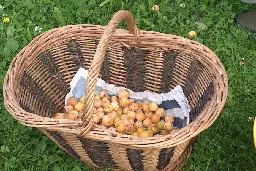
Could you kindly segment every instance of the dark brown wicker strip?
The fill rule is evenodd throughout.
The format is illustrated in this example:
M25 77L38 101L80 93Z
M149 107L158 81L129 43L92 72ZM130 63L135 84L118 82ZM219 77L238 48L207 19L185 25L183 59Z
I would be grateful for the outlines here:
M115 162L113 161L109 152L109 147L104 142L96 141L89 140L85 138L79 138L80 141L84 149L93 162L99 166L99 167L104 168L112 168L116 167L115 164Z
M41 61L51 73L57 73L58 69L57 65L56 64L55 59L54 59L52 54L50 50L46 50L46 51L41 52L39 55Z
M137 49L133 48L129 49L127 47L123 47L124 59L124 65L126 72L126 82L127 88L132 90L135 91L145 91L145 87L144 85L145 81L144 78L146 71L146 69L145 64L146 66L145 59L146 58L148 52L145 50Z
M110 79L110 69L109 56L107 51L106 54L104 58L103 64L102 64L100 72L101 78L102 79L106 82L109 83Z
M163 65L162 77L161 88L161 92L159 93L165 93L170 91L170 86L172 82L173 74L173 72L177 55L178 55L178 52L174 51L165 51L163 55L164 60Z
M54 54L49 50L47 50L39 54L39 57L41 61L45 68L47 68L49 72L47 76L43 78L45 81L40 80L42 81L40 83L42 84L47 81L49 81L49 80L54 82L53 84L58 88L56 93L60 94L65 95L68 93L70 88L67 85L65 81L61 71L58 64L57 62L57 58L59 58L56 54L52 55ZM40 64L41 63L37 63L39 69ZM64 105L64 101L62 101L62 106ZM33 70L32 72L34 72Z
M159 154L159 157L158 162L157 169L161 170L165 168L169 163L173 155L174 151L175 148L173 147L169 148L167 148L161 149L161 150Z
M49 133L54 137L61 146L65 149L74 157L79 160L80 158L80 157L74 150L67 142L65 139L66 138L63 138L59 132L55 131L46 131Z
M32 110L26 105L21 101L19 102L21 107L27 112L33 113L33 110Z
M195 107L192 109L191 110L189 115L190 117L189 116L190 120L190 123L194 121L199 115L204 108L207 103L208 102L210 101L214 92L213 82L210 82L210 83L206 89L197 102Z
M66 51L68 52L67 56L70 58L68 59L74 62L72 63L74 63L76 67L77 65L77 71L79 67L83 67L83 55L81 49L81 47L77 40L73 39L72 39L69 41L68 42Z
M141 150L131 149L127 148L126 150L128 159L130 164L132 167L134 171L142 171L144 168L143 163L142 159L143 160L142 152L144 151Z
M47 108L50 113L46 115L51 117L56 113L59 112L57 108L56 109L56 104L54 104L50 98L47 95L37 82L26 72L24 72L22 79L21 85L20 89L25 89L30 92L33 97L29 97L33 99L33 103L35 104L37 100L40 104L43 104L48 107ZM39 106L34 106L34 108L29 109L32 110L40 114L40 113L42 114L46 114L46 112L44 113L37 111L37 107ZM31 103L31 100L30 101Z
M184 87L184 93L186 97L190 97L188 96L194 91L192 90L196 87L194 85L196 81L202 70L203 65L196 60L192 60L194 61L191 61L189 70L188 71Z

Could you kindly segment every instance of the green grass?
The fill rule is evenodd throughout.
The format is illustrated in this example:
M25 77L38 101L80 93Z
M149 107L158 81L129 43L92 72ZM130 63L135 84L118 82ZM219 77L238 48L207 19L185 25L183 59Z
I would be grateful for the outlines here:
M198 36L195 40L200 42L207 46L216 53L225 67L229 80L229 93L227 102L223 110L215 123L208 129L201 134L194 148L191 156L183 170L231 170L229 171L237 170L241 171L250 170L256 170L256 150L253 145L252 130L253 122L247 120L251 116L256 116L256 90L255 86L256 82L256 34L240 28L233 23L235 15L246 10L252 9L256 9L256 5L248 5L243 3L238 0L214 0L208 1L196 0L172 1L174 0L151 1L141 0L137 1L105 0L103 4L102 1L76 0L71 1L67 0L2 0L1 5L5 8L0 10L0 16L7 14L11 21L6 25L0 21L0 103L0 109L1 113L0 122L0 170L20 170L24 171L45 170L67 170L71 171L90 170L82 163L75 160L61 150L51 141L35 129L23 126L11 117L6 110L3 103L3 90L2 83L7 70L14 56L36 36L40 33L34 30L35 26L40 26L43 32L53 28L69 24L87 23L94 24L106 25L114 13L121 9L126 9L131 11L136 19L136 23L140 29L157 31L170 34L180 35L185 37L189 31L194 30L198 31ZM155 4L160 5L160 12L156 13L152 13L151 8ZM245 58L244 65L240 65L240 58ZM186 3L185 9L180 7L180 3ZM195 22L202 22L201 27L198 28ZM124 28L127 26L123 23L120 27ZM202 24L203 22L207 27Z

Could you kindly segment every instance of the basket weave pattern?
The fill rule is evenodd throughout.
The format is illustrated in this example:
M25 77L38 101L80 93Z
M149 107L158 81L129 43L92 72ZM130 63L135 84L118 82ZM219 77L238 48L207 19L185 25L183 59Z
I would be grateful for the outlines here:
M35 38L17 54L7 72L4 83L4 99L5 105L10 114L24 125L37 128L52 140L61 148L80 160L93 167L129 170L145 170L149 171L158 170L179 170L185 163L190 154L194 142L199 133L208 128L216 119L225 104L227 93L227 76L223 66L215 54L209 49L200 43L177 36L155 32L138 30L132 15L127 11L119 11L113 17L107 26L91 25L87 24L73 25L53 29L40 35ZM95 92L96 80L99 76L108 83L126 87L134 91L149 91L159 93L164 93L169 91L177 85L181 85L189 102L190 110L190 124L176 133L160 137L140 138L109 131L99 126L94 126L90 120L93 113L93 99ZM63 111L64 101L65 96L70 90L69 84L75 74L80 67L88 68L89 72L86 87L86 95L85 106L81 121L61 120L51 118L55 113ZM124 19L130 30L117 29L118 24Z

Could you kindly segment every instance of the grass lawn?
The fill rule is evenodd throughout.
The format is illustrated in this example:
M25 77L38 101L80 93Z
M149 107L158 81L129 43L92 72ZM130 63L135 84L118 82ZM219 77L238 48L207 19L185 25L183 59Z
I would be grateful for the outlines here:
M134 1L108 0L102 1L80 0L1 0L0 15L6 14L11 20L6 24L0 21L0 109L1 113L0 122L0 170L30 171L39 170L51 170L55 171L64 170L72 171L91 170L82 163L75 160L61 150L51 141L35 129L23 126L10 116L3 105L3 80L10 63L16 54L37 35L47 30L65 25L83 23L106 25L114 13L121 9L126 9L132 12L140 29L162 32L186 37L189 31L196 30L199 35L195 39L212 49L221 60L227 72L229 80L229 93L227 102L217 121L207 130L203 132L195 145L191 156L183 170L225 170L235 171L256 170L256 151L254 147L252 133L253 121L248 121L249 117L256 116L256 34L240 28L233 23L235 15L248 9L256 9L256 5L249 5L236 0L180 0ZM154 4L158 4L160 9L159 13L152 13L151 8ZM185 2L185 9L179 6ZM239 61L244 57L244 65ZM36 26L43 28L34 30ZM121 27L126 28L124 22Z

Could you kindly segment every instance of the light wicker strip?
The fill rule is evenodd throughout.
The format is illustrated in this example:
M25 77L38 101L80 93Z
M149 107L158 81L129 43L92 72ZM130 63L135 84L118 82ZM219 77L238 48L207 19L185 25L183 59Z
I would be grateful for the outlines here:
M173 156L170 161L169 165L172 166L176 164L174 163L177 163L179 158L183 153L186 149L190 141L191 140L187 141L183 143L176 146L174 150Z
M147 171L156 171L159 169L156 169L158 163L158 159L160 151L159 149L147 149L149 150L144 150L142 154L143 158L144 166L144 170Z
M133 170L131 166L127 157L126 148L121 146L119 146L115 144L108 144L109 150L110 153L113 160L116 164L119 167L123 169L121 170L131 171Z

